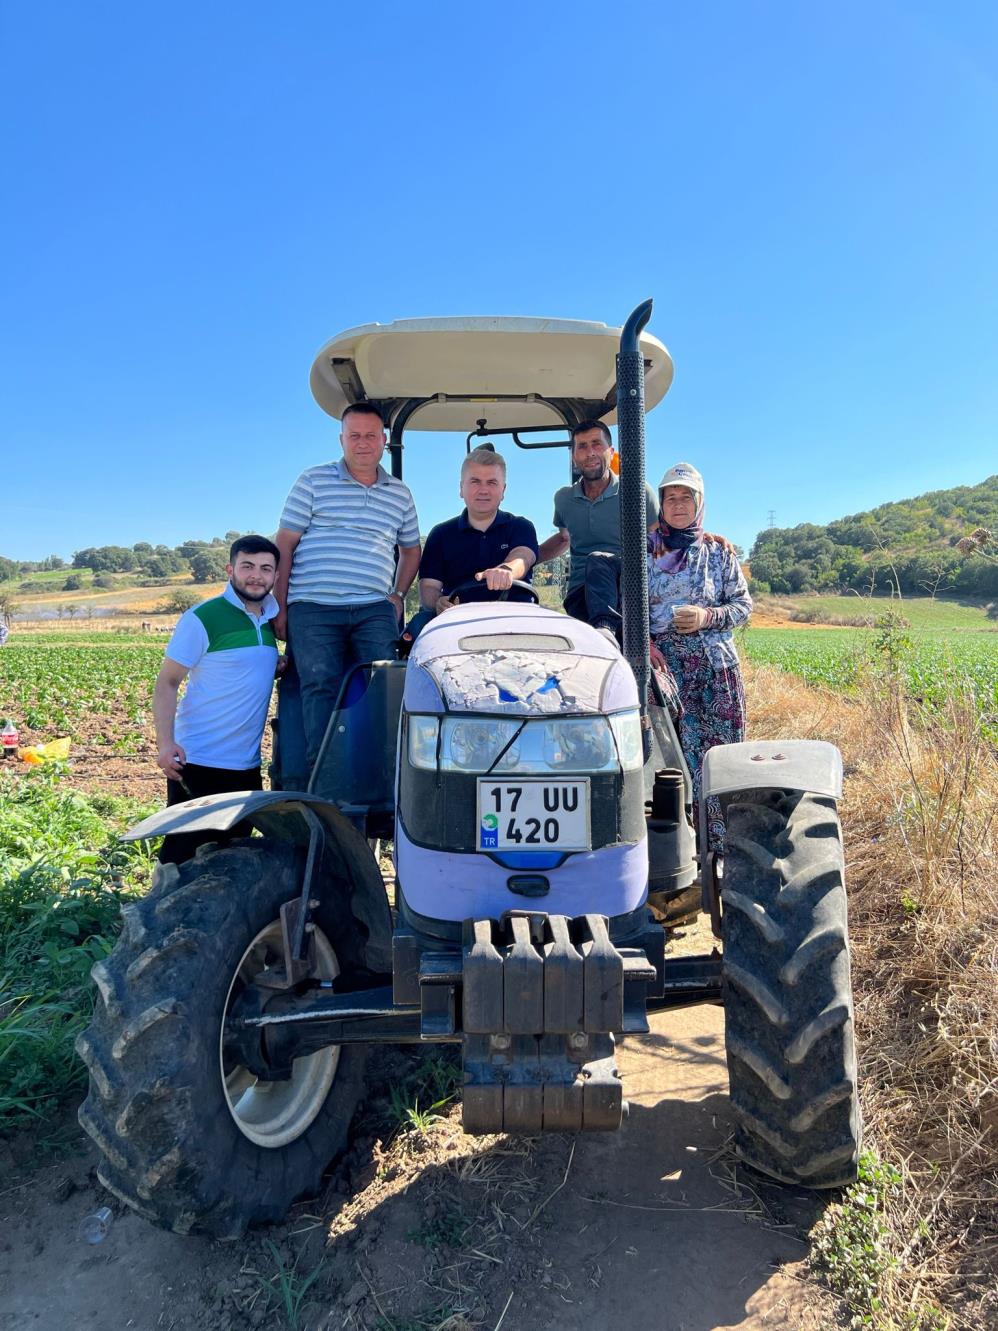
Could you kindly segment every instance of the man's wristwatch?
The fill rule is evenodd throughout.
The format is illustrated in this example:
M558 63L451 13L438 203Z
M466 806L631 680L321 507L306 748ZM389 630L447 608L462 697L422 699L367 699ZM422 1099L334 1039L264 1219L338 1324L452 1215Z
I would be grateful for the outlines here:
M512 573L512 569L510 565L506 563L502 563L496 566L496 567Z

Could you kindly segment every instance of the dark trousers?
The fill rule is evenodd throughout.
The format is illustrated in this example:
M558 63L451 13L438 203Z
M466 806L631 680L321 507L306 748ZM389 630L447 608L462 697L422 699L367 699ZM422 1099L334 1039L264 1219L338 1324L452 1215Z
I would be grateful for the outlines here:
M173 806L194 798L236 791L262 790L262 778L259 766L245 770L225 769L189 763L184 768L182 782L167 778L167 807ZM213 830L200 833L177 833L164 838L158 857L161 863L182 863L192 857L199 846L212 841L225 845L237 837L247 835L249 830L241 823L226 832Z
M564 601L564 608L567 614L597 627L606 627L618 633L621 625L620 608L620 585L621 561L619 556L602 552L595 552L587 557L585 567L585 579L581 584L569 592Z
M396 660L400 627L394 605L386 599L369 605L329 606L304 601L291 603L288 610L289 642L300 680L308 772L313 769L344 679L350 665L378 660Z

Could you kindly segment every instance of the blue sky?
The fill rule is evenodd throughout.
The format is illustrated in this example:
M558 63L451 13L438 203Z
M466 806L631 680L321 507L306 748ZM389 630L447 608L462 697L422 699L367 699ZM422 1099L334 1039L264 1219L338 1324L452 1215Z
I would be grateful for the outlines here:
M0 101L2 309L0 360L1 554L30 559L101 543L167 542L274 525L297 471L338 454L335 425L311 400L306 379L316 349L336 332L359 323L444 314L529 314L619 322L643 296L656 299L651 329L671 348L676 384L647 422L651 473L684 458L706 473L708 526L748 546L773 509L778 525L822 521L926 490L976 482L998 469L998 9L989 4L882 3L672 3L384 3L362 10L328 3L146 6L96 2L0 7ZM456 511L461 439L422 435L406 453L423 529ZM550 531L550 495L565 475L562 457L514 456L506 504Z

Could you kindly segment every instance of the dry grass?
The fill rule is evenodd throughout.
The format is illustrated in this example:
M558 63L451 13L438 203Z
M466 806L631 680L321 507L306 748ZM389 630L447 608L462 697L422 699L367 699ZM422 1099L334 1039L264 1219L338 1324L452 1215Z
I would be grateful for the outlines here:
M883 1159L898 1167L906 1180L890 1217L892 1259L885 1268L879 1326L904 1328L923 1325L914 1309L944 1308L955 1327L992 1328L998 1323L998 887L998 754L981 737L971 697L953 695L941 715L911 708L888 684L871 682L861 699L845 699L765 667L747 668L752 735L827 738L843 749L847 776L843 806L863 1101L868 1140Z

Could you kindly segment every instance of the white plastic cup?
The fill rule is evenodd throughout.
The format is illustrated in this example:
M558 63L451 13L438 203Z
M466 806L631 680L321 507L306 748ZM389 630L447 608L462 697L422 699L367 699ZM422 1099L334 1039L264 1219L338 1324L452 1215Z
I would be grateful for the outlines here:
M88 1244L95 1245L103 1241L110 1229L113 1219L113 1213L109 1207L103 1206L82 1220L79 1227L79 1237Z

